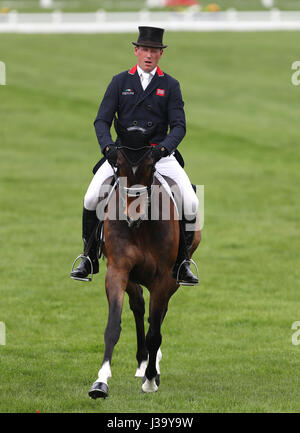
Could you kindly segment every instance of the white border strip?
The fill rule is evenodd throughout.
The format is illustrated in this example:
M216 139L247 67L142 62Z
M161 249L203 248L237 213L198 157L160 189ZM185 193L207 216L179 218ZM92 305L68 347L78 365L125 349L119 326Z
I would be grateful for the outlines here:
M282 11L275 10L268 12L240 12L232 11L213 13L196 13L186 12L182 13L160 12L140 12L106 13L102 11L91 13L64 13L57 11L52 13L36 14L20 14L13 12L5 15L0 13L0 33L84 33L136 33L137 25L149 25L157 27L162 27L169 31L191 31L195 32L222 31L235 31L239 32L246 31L283 31L300 30L300 12Z

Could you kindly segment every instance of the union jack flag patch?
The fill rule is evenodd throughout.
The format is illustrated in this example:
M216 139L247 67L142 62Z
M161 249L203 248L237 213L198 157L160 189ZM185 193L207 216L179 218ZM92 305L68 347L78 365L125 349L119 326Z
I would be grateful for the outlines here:
M159 87L156 91L156 94L159 96L164 96L165 94L165 90L163 89L159 89Z

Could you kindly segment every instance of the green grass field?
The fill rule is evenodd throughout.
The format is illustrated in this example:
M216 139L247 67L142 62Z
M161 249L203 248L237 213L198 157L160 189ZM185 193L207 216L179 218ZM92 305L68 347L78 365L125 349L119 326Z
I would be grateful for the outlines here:
M113 74L133 66L136 60L130 42L137 35L48 36L0 35L0 60L7 64L7 86L0 86L0 191L1 203L0 320L6 324L6 346L0 346L0 412L176 412L298 412L300 408L298 381L300 347L292 344L292 322L299 320L299 264L300 252L299 229L299 190L300 186L299 113L300 88L291 84L291 63L299 58L298 33L168 33L165 39L169 46L160 62L161 68L180 80L185 102L188 132L180 148L186 160L186 169L194 184L205 184L205 222L202 242L195 256L200 272L200 286L180 289L171 300L163 328L161 389L154 395L142 395L140 380L134 379L136 346L134 321L126 298L122 319L122 334L113 356L110 396L104 401L91 401L86 394L98 373L104 349L103 337L108 311L104 285L105 263L90 285L69 279L70 268L74 258L81 250L81 213L83 196L92 176L91 168L100 155L92 123L104 91Z

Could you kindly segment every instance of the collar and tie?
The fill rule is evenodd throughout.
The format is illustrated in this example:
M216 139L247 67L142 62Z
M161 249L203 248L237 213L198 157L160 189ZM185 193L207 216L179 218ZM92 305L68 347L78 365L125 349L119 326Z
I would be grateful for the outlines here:
M157 68L156 68L149 73L145 72L138 66L138 71L143 89L144 90L146 89L153 77L155 73Z
M141 80L141 83L144 90L146 89L152 78L152 74L150 73L142 72L140 76Z

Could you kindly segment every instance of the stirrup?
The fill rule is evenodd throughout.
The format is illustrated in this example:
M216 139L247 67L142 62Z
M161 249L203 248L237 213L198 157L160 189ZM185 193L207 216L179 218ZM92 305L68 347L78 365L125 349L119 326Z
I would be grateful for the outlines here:
M188 263L192 263L195 267L198 281L199 283L199 273L197 265L192 259L184 259L179 266L177 273L176 279L176 283L182 286L193 286L197 284L181 282L179 280L179 273L181 268L183 264Z
M84 258L88 259L90 263L91 269L90 277L85 278L75 277L74 276L70 275L70 279L71 277L72 279L86 282L90 282L92 281L93 273L93 267L92 262L89 256L85 256L84 254L80 254L74 261L72 267L71 273L72 275L72 273L74 269L75 263L80 259Z

